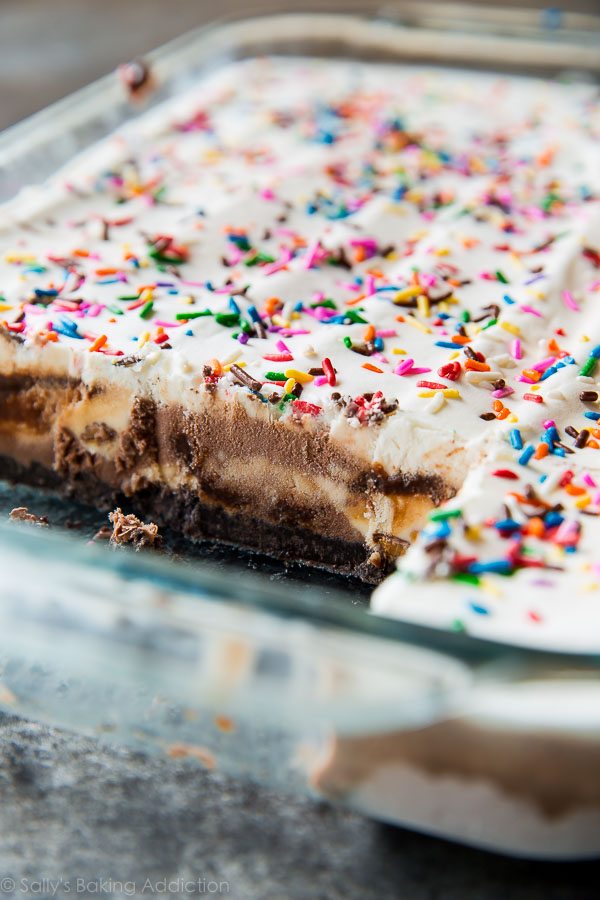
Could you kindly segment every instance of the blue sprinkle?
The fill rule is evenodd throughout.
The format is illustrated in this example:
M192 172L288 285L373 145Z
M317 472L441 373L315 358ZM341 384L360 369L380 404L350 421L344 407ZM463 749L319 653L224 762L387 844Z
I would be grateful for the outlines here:
M232 313L237 314L235 315L240 315L240 309L233 297L229 297L229 307Z
M516 301L507 294L506 293L503 297L504 302L510 305L514 304Z
M293 308L294 312L301 312L303 309L303 301L299 300L295 305Z
M452 532L451 526L447 520L441 522L435 527L426 529L427 536L431 538L444 539L450 536Z
M598 345L591 351L590 356L597 359L600 358L600 345Z
M193 336L194 332L190 329L189 329L185 331L185 335L188 336Z
M252 306L248 307L247 313L254 323L262 323L262 319L255 306L251 305Z
M565 457L566 455L564 448L560 447L555 447L553 450L553 454L560 457Z
M545 371L541 376L540 381L543 381L555 374L556 374L557 370L557 366L553 365L549 367L545 370Z
M575 553L577 549L576 545L574 545L570 544L563 547L564 551L568 553Z
M473 563L468 567L468 571L474 574L492 573L501 574L509 574L512 570L512 565L510 561L506 559L499 559L486 562L479 562Z
M520 529L520 524L516 521L512 519L508 518L507 519L499 520L494 523L494 527L500 532L513 531Z
M441 312L436 316L440 319L444 320L444 321L450 318L451 318L450 313Z
M383 338L377 337L373 340L373 344L374 346L376 351L382 351L384 348L384 343L382 339Z
M584 413L584 417L596 421L600 420L600 413L591 411L587 411Z
M489 611L488 608L474 601L470 601L469 604L471 611L479 615L489 615Z
M396 201L402 200L407 192L407 187L404 185L400 185L394 189L392 195L392 199Z
M543 483L547 478L548 477L547 474L543 473L538 479L539 483Z
M132 335L131 340L137 342L138 340L138 336L133 336Z
M521 434L519 430L515 428L510 431L510 441L513 448L520 451L523 447L523 442Z
M547 527L552 528L559 525L564 521L564 517L560 513L556 511L552 511L546 514L544 521Z
M456 350L460 348L460 346L453 342L445 341L436 341L435 346L441 347L447 349L451 349Z
M535 449L533 446L529 445L518 458L518 463L524 466L527 465L529 461L532 457L534 455Z
M346 324L346 315L336 315L338 316L333 316L326 319L321 320L320 324Z
M167 291L167 293L170 295L177 295L179 294L179 290L176 288L172 288Z
M53 298L58 296L58 290L53 289L45 290L36 288L34 291L35 295L40 298Z

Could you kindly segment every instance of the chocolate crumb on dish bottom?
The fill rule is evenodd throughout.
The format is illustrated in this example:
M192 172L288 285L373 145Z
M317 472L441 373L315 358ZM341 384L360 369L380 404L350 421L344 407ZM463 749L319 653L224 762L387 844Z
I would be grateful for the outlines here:
M600 446L596 384L599 244L597 102L593 87L404 65L270 58L234 63L203 79L195 88L143 114L77 158L41 187L31 187L0 209L0 450L5 474L48 484L107 510L125 496L128 509L197 538L207 537L379 581L413 541L431 513L459 493L469 471L483 465L497 446L521 447L518 466L545 452L588 470Z

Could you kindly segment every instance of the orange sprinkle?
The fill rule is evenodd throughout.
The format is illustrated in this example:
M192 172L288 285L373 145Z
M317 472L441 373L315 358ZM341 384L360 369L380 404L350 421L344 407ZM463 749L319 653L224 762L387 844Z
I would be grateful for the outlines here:
M572 496L579 496L586 493L586 489L582 487L575 485L571 482L570 482L564 486L565 491Z
M526 377L532 381L536 382L540 380L541 374L537 370L531 369L522 370L522 374Z
M72 253L72 255L78 257L82 258L86 258L89 257L89 251L84 249L75 249Z
M496 418L499 420L503 420L507 418L510 414L510 410L509 409L505 407L496 414Z
M219 375L223 375L223 368L221 362L216 358L210 359L208 364L211 368L214 374Z
M549 452L549 447L545 442L541 442L537 447L534 455L535 459L541 459L547 456Z
M490 366L486 363L479 362L478 360L467 359L465 363L465 369L469 370L480 371L490 371Z
M383 373L383 370L374 365L370 363L363 363L362 367L370 371L381 374Z
M357 263L363 262L366 258L366 251L364 246L360 245L354 248L354 258Z
M397 315L395 318L396 321L401 322L405 322L406 320L404 316L402 315Z
M276 297L270 297L265 301L264 306L265 314L268 316L272 315L277 309L280 306L281 302L280 298Z
M361 295L354 298L347 300L346 301L346 305L349 306L353 306L365 299L365 295Z
M456 334L452 336L451 341L456 344L463 345L467 344L471 342L471 338L467 336L459 335Z
M103 334L96 338L92 343L88 349L92 352L100 350L107 342L107 335Z
M499 400L494 400L493 404L493 408L495 412L498 412L504 409L504 404Z
M421 286L420 285L420 279L419 274L417 271L413 271L411 279L412 284Z
M228 733L232 733L235 729L235 725L232 719L225 715L216 715L214 720L216 726L219 730Z
M600 445L597 441L592 439L593 440L589 440L586 444L586 448L599 449Z
M544 535L545 528L543 520L539 517L532 517L528 522L525 530L527 534L540 538Z
M366 328L363 335L363 340L366 342L372 341L376 334L376 330L374 324L369 324Z
M116 274L119 270L113 267L102 267L104 268L99 268L94 271L97 276L102 276Z

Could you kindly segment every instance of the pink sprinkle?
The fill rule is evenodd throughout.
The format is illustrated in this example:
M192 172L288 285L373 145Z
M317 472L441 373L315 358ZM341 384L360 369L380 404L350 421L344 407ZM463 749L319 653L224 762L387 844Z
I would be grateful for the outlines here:
M313 384L318 387L323 386L323 385L328 383L328 381L327 377L323 375L324 376L316 376L313 381Z
M259 192L262 199L267 200L275 200L275 195L272 189L268 188L264 188Z
M569 290L565 290L562 295L564 304L567 308L573 311L578 312L580 311L580 308L574 299L572 294Z
M153 323L157 326L171 328L175 328L183 326L183 322L171 322L160 320L154 320Z
M382 330L376 331L376 336L382 338L391 338L397 336L396 330L392 329L386 329Z
M414 364L414 359L408 357L407 359L398 364L394 370L394 374L402 376L410 372Z
M590 487L594 488L598 487L596 482L590 474L586 472L582 477L582 480Z
M87 317L97 317L105 306L101 304L94 304L88 308L87 313Z
M514 389L507 386L503 388L496 390L492 392L492 396L496 399L500 399L510 395L514 393Z
M303 260L305 269L311 269L316 262L319 255L321 249L319 241L314 241L308 248Z
M291 353L291 352L290 348L286 345L284 341L280 340L278 340L276 344L276 347L280 352L285 353Z
M521 375L517 377L517 381L522 382L528 384L533 384L537 383L534 379L528 378L530 377L523 375Z
M206 286L205 282L199 282L187 280L179 279L179 283L182 285L192 287L205 288ZM231 286L227 287L214 292L217 293L231 293Z
M551 366L552 366L556 359L556 357L549 357L533 365L531 368L539 372L543 372L547 370Z
M311 334L310 330L302 329L294 329L284 328L281 332L284 336L289 337L298 335L302 335Z
M529 305L520 305L520 310L524 312L535 316L539 318L543 318L542 313L537 310Z
M285 268L292 258L292 254L289 248L284 248L279 259L273 263L262 267L262 274L267 275L265 276L271 275Z
M375 282L375 277L369 274L365 280L365 296L371 296L376 293Z
M521 341L517 338L511 342L511 347L510 352L514 359L520 360L522 357L522 352Z
M555 420L550 419L546 419L542 424L542 425L544 429L548 429L554 427L556 427L556 423Z

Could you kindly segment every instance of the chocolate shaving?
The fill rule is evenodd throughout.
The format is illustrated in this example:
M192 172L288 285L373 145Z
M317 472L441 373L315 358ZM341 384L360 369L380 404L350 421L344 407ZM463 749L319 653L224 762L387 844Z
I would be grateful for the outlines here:
M234 363L230 369L230 371L236 381L254 391L260 392L263 384L253 377L242 368Z
M126 356L120 357L112 362L113 366L122 367L127 367L132 366L141 361L141 357L133 355Z

